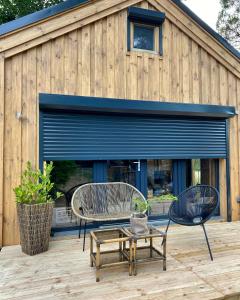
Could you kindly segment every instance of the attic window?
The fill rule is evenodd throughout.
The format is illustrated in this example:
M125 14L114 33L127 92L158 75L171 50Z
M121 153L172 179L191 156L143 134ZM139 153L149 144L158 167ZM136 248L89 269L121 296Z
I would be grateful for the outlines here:
M156 43L154 42L155 32L155 27L151 26L148 26L140 24L135 24L134 22L133 27L133 41L132 39L134 49L144 50L153 51L155 50L155 45Z
M146 51L151 52L158 53L162 56L162 25L164 21L165 17L164 13L154 11L135 7L130 7L128 10L128 51L133 50Z

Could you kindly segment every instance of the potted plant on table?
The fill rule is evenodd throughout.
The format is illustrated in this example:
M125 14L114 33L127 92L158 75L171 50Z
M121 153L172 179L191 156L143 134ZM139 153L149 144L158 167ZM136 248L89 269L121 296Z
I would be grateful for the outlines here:
M14 189L16 197L17 209L20 231L20 241L23 252L29 255L34 255L48 250L52 220L53 208L54 200L60 197L62 193L57 193L54 195L49 194L51 193L54 186L50 178L53 167L53 163L47 164L46 163L43 174L40 170L35 170L32 166L30 162L28 162L27 167L22 176L22 181L20 185Z
M148 227L148 223L147 225L148 220L148 216L146 214L147 211L149 210L150 206L148 201L143 201L138 198L137 198L133 200L135 207L136 212L135 212L131 215L130 222L132 232L137 235L145 234L149 232Z

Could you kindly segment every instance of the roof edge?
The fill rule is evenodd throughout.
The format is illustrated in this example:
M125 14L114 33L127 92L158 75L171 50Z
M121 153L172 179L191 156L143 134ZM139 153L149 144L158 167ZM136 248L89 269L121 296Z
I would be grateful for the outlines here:
M212 36L223 46L235 56L239 59L240 59L240 52L234 47L224 38L218 33L213 29L199 17L188 7L182 2L179 0L170 0L189 16L199 25Z
M48 8L46 8L28 15L22 17L12 21L0 25L0 37L6 34L16 30L43 20L50 17L64 12L70 9L72 9L80 5L81 5L91 1L89 0L67 0L67 1L57 4Z
M178 116L204 117L223 118L230 118L236 115L235 107L231 106L225 106L202 104L191 104L171 102L150 101L142 100L131 100L121 99L105 98L89 96L80 96L57 94L53 94L39 93L39 105L40 109L47 109L70 110L76 111L99 112L103 112L131 114L165 115Z

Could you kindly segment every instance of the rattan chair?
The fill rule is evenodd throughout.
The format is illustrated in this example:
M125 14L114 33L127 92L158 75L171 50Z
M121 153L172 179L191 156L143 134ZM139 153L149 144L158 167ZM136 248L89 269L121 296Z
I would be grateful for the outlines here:
M203 229L207 244L211 260L213 260L213 258L205 227L204 225L211 217L215 212L219 204L219 194L217 190L213 187L206 185L198 185L189 188L181 193L178 197L178 200L172 203L169 209L169 221L167 226L166 233L167 233L171 221L178 224L188 226L195 226L200 225Z
M85 222L84 227L84 235L83 250L85 249L85 245L86 227L87 222L105 222L110 221L115 222L121 220L128 220L133 212L135 207L134 203L134 199L138 199L145 202L147 201L141 192L133 186L127 183L119 182L114 182L110 183L91 183L83 185L76 189L73 195L71 203L72 209L75 215L80 218L79 227L79 237L80 239L82 224L82 220Z

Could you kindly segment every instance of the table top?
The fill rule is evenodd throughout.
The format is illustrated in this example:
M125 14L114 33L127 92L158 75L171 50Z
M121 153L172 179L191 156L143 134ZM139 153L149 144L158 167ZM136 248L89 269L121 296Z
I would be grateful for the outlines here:
M165 237L166 235L166 234L157 228L153 226L148 226L149 230L149 232L144 234L138 235L137 235L133 233L131 227L124 227L123 229L126 233L129 236L133 237L135 239L141 239L157 237Z
M91 231L90 234L94 240L98 243L104 244L105 243L111 243L124 241L128 241L130 238L130 236L126 233L122 227L118 227L116 228L100 229Z

